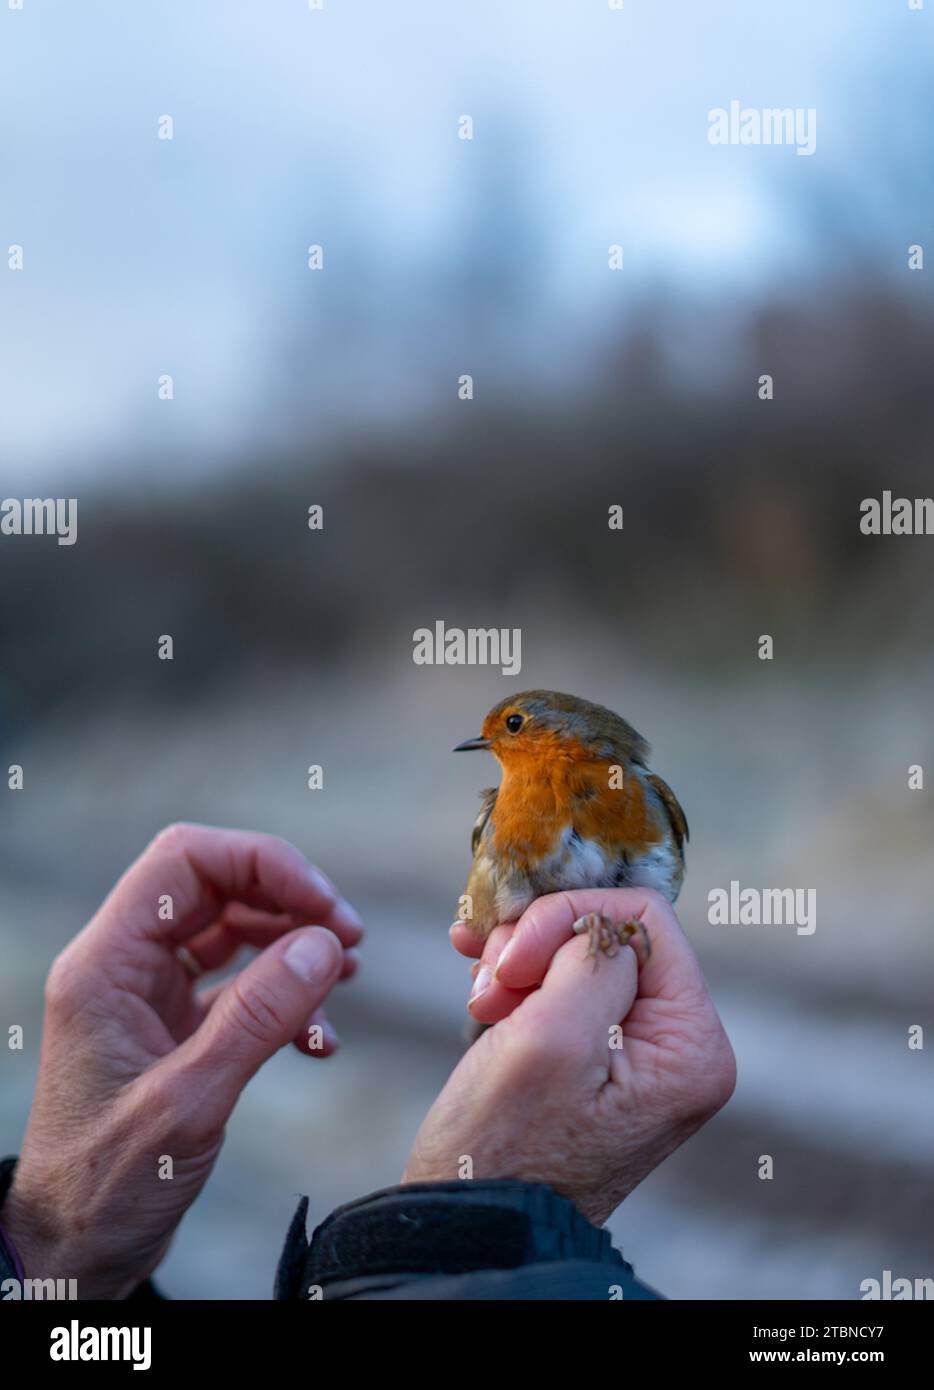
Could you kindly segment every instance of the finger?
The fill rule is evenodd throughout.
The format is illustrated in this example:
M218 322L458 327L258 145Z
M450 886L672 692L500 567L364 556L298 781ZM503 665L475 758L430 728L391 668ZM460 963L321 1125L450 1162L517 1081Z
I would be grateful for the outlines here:
M584 1046L587 1054L602 1065L607 1064L609 1057L610 1029L618 1026L632 1008L637 993L639 970L635 951L627 945L611 957L600 954L595 960L589 955L587 938L575 936L560 947L552 959L541 987L534 991L522 1009L523 1026L528 1026L534 1035L573 1039Z
M199 1009L200 1017L203 1019L228 987L229 978L201 990L195 995L195 1001ZM344 982L354 977L359 970L361 958L358 951L352 947L343 952L343 961L337 982ZM196 958L201 963L201 958L199 954Z
M516 928L511 924L496 927L486 939L481 960L472 968L473 982L471 994L468 1000L468 1009L472 1017L480 1023L491 1024L499 1021L513 1011L530 992L529 988L516 990L505 987L495 979L496 964Z
M186 947L205 973L219 969L230 962L242 947L263 949L290 931L309 924L289 914L267 914L246 908L239 904L229 904L220 920L205 930L187 940ZM349 978L355 973L360 961L359 951L349 947L345 952L345 967L340 978Z
M449 934L452 944L459 953L470 958L478 958L482 955L484 943L483 939L476 931L463 921L456 921L449 930Z
M253 913L254 921L231 920L231 908L241 905L232 905L224 913L223 917L205 930L188 939L185 945L205 972L216 970L229 963L240 949L245 946L263 949L298 926L308 925L303 922L296 922L291 915Z
M305 1026L292 1041L294 1046L304 1055L319 1058L331 1056L339 1047L339 1039L336 1031L326 1015L324 1009L319 1008L312 1013Z
M196 1088L202 1099L204 1123L210 1127L223 1127L244 1085L270 1056L301 1034L339 976L342 960L341 946L333 934L317 926L296 931L270 946L225 986L196 1032L158 1066L184 1076L188 1085Z
M363 933L358 915L338 894L329 880L290 843L273 836L194 825L178 825L160 833L118 882L87 930L87 946L110 951L135 937L178 945L202 931L221 916L228 903L237 902L270 914L282 914L328 927L344 945L356 945Z
M293 927L305 924L294 920L294 913L277 913L262 911L239 902L228 902L224 907L220 920L233 928L260 931L266 929L273 932L276 928L288 929L289 922Z
M475 991L468 1001L468 1009L470 1014L478 1023L493 1024L508 1016L531 994L537 991L537 986L519 990L508 989L495 981L489 982L480 977L475 982Z
M354 977L357 973L360 967L361 959L360 953L354 948L349 948L343 952L343 964L338 978L340 982L344 982Z
M541 982L556 951L573 935L573 923L588 912L598 911L615 923L637 918L643 922L652 949L640 972L639 994L647 997L679 999L692 992L705 992L703 977L693 951L670 904L656 892L637 888L576 890L543 897L535 901L520 918L507 949L500 954L496 969L496 981L512 989L527 987Z

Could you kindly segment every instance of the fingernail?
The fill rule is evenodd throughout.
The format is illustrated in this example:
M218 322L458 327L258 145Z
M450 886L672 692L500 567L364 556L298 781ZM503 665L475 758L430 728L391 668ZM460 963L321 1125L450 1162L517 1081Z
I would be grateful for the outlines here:
M294 940L284 952L283 961L293 974L307 983L312 983L325 977L329 972L331 961L331 951L321 938L316 933L305 933Z
M322 1022L322 1036L325 1043L330 1047L336 1048L341 1044L336 1030L329 1021Z
M515 938L511 937L502 951L499 956L496 965L496 976L499 977L502 968L506 962L513 948Z
M477 975L471 992L469 1002L472 1002L485 992L492 982L493 978L493 974L488 966L482 966Z

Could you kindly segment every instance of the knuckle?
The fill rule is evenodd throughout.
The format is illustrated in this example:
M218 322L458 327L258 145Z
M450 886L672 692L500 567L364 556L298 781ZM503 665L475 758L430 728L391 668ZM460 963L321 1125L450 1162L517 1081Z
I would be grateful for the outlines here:
M260 837L261 841L297 859L303 864L307 862L305 857L295 844L287 838L270 834L262 834Z
M175 850L186 844L190 838L192 827L188 822L173 822L158 832L153 841L153 847L162 850Z
M70 952L66 949L57 956L53 961L45 983L44 996L46 1007L52 1011L60 1011L68 1008L78 1002L80 997L80 970Z
M306 863L305 857L292 842L283 837L266 832L250 832L250 838L256 851L275 854Z

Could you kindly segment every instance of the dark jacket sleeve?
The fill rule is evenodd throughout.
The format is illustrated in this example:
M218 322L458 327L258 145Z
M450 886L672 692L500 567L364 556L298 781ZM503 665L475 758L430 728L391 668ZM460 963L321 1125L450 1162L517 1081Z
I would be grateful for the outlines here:
M2 1227L2 1207L11 1183L16 1162L16 1157L8 1157L0 1160L0 1227ZM17 1278L17 1270L12 1257L0 1234L0 1281Z
M316 1229L309 1244L306 1234L307 1198L303 1198L292 1221L278 1268L275 1289L276 1299L487 1300L649 1300L663 1297L636 1279L632 1268L612 1245L608 1232L592 1227L570 1202L542 1184L504 1180L409 1185L385 1189L339 1208Z

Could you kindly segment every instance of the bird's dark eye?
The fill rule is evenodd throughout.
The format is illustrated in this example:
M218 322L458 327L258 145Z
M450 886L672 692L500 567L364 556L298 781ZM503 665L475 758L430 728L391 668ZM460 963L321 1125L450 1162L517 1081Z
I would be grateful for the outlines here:
M523 716L520 714L509 714L505 721L507 730L511 733L517 733L523 724Z

